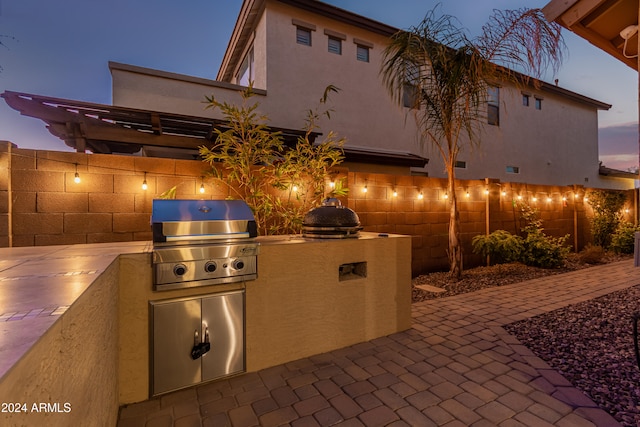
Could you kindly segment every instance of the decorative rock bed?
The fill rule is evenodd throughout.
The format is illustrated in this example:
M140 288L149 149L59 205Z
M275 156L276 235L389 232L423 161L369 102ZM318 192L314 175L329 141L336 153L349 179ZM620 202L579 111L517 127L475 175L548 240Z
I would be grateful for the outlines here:
M607 411L624 426L640 426L640 370L636 362L633 341L633 314L640 311L640 285L628 289L611 293L602 297L566 307L505 326L506 330L517 337L520 341L587 395L602 408Z

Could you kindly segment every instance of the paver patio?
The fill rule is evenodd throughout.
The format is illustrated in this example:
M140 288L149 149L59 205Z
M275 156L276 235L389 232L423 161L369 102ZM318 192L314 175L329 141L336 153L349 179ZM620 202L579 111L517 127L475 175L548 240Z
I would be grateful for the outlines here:
M632 286L640 284L640 268L634 268L632 259L610 264L461 295L413 304L414 326L407 331L255 372L169 394L122 408L118 426L170 427L273 426L287 425L296 426L447 426L451 427L580 426L619 426L616 421L502 328L506 324Z

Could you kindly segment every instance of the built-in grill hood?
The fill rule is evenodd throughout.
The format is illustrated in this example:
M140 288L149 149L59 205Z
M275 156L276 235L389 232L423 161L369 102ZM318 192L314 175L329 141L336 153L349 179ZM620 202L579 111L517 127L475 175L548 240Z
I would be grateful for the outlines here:
M153 233L154 249L153 253L154 275L154 290L163 290L203 286L252 280L257 279L257 257L259 245L255 240L257 233L256 222L251 210L245 202L238 200L192 200L161 199L153 201L151 222Z
M153 201L152 218L151 217L154 244L169 242L173 244L187 244L195 241L230 240L246 238L252 238L257 236L257 228L252 211L244 201L238 200L190 200L160 199Z

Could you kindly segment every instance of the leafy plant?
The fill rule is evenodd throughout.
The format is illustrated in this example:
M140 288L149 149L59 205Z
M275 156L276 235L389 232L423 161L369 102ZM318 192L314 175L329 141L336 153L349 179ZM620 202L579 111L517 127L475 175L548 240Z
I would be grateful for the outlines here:
M558 238L546 235L543 231L542 221L537 210L526 204L520 205L521 219L524 224L521 230L525 233L524 237L514 235L504 230L497 230L487 236L475 236L472 240L473 252L487 256L496 263L521 262L527 265L545 268L553 268L561 266L569 253L569 249L566 245L569 235Z
M527 204L520 204L521 215L521 219L524 223L522 230L526 235L523 241L524 251L523 249L521 261L527 265L545 268L553 268L561 266L569 253L570 249L565 245L570 236L569 234L558 238L546 235L542 226L543 222L539 215L538 210Z
M523 243L523 239L504 230L497 230L488 235L481 235L475 236L472 240L473 252L489 258L493 263L499 264L520 261L524 248Z
M569 235L557 238L545 234L540 230L529 232L524 240L524 251L522 255L522 262L527 265L545 268L553 268L561 266L569 253L570 249L566 245Z
M588 194L588 202L592 207L594 215L591 221L593 243L606 249L611 245L611 240L612 236L618 227L622 218L621 211L627 198L624 193L615 191L591 190Z
M618 227L611 237L610 249L617 253L630 254L634 252L635 240L635 233L640 231L640 226L625 221L620 223Z
M249 86L242 94L242 104L238 106L224 102L219 102L212 97L207 98L209 108L218 108L229 123L228 130L216 129L216 139L213 147L200 147L200 155L213 166L215 176L227 185L231 195L242 199L252 208L260 234L280 234L295 233L300 230L304 216L308 210L317 205L327 194L325 183L330 175L330 169L340 164L344 158L341 147L344 141L331 132L319 143L312 142L312 135L321 116L330 116L330 109L319 110L326 104L329 94L339 90L333 86L327 87L316 109L307 113L304 136L299 137L294 147L285 147L281 133L271 131L267 125L268 117L257 112L259 103L249 103L253 88ZM337 184L329 194L335 196L344 196L349 189Z

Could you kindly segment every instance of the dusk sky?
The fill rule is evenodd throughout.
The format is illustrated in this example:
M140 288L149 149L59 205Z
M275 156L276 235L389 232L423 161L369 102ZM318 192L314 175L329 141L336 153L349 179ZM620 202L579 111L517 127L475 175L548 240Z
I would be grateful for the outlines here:
M0 91L9 90L97 103L111 104L111 81L108 60L211 79L215 78L242 2L238 0L192 0L186 3L173 0L113 0L106 2L94 0L0 0L0 40L6 47L0 46ZM573 34L565 31L565 40L568 46L568 57L558 75L544 76L551 83L557 78L560 86L612 105L610 111L599 112L600 158L606 166L624 170L638 165L638 76L636 72ZM327 0L326 2L399 28L407 28L418 23L428 10L440 2L442 12L456 17L471 36L477 36L493 9L542 8L550 0L397 0L393 2L382 0ZM8 140L22 147L64 151L69 149L62 141L50 134L40 120L23 117L0 100L0 140Z

